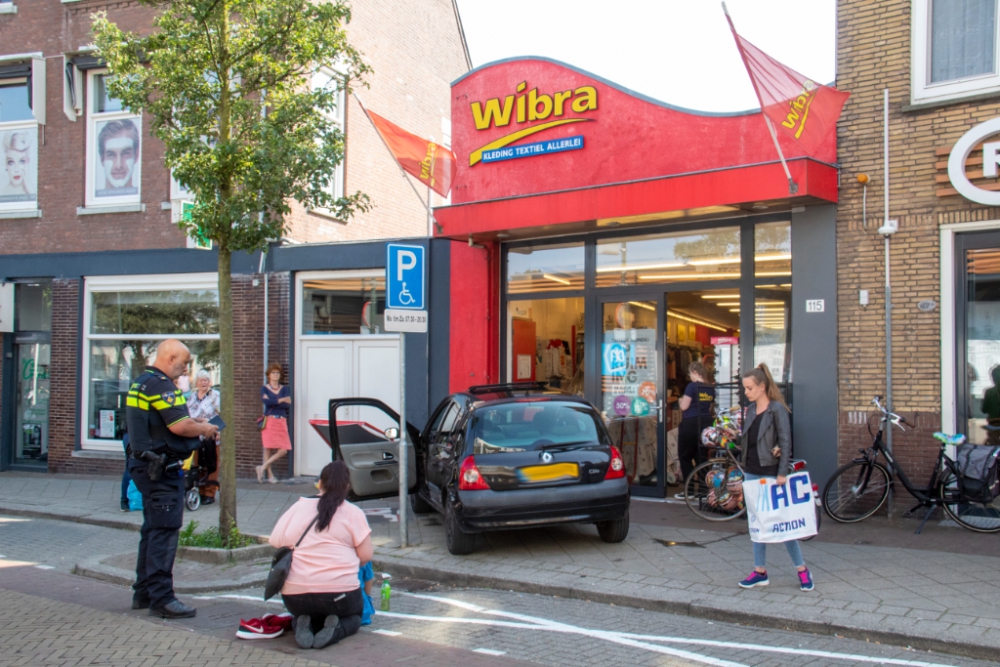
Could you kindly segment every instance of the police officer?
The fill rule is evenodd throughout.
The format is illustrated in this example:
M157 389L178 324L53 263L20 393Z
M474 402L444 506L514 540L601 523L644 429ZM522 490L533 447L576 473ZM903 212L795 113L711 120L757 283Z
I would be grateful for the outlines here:
M177 600L174 594L172 572L183 515L184 483L179 464L199 447L198 435L214 441L218 430L216 426L189 416L183 395L173 382L187 370L191 357L188 348L180 341L169 339L158 345L155 363L130 384L126 412L130 441L128 469L143 499L144 515L137 561L132 609L149 608L150 615L166 618L193 618L197 611Z

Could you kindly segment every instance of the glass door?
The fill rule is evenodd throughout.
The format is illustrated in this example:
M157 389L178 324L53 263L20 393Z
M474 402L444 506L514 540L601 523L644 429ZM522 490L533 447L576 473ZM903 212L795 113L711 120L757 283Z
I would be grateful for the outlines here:
M987 430L986 426L1000 426L1000 233L959 234L956 239L957 296L956 305L957 427L974 443L1000 444L1000 431Z
M14 464L30 464L47 460L48 445L49 385L50 344L46 342L36 342L17 340L15 344L16 397L15 402L16 417L14 440Z
M665 320L665 298L663 292L600 300L600 383L598 399L595 403L604 416L613 443L622 453L633 495L663 497L665 490L664 413L663 409L664 389L663 355Z

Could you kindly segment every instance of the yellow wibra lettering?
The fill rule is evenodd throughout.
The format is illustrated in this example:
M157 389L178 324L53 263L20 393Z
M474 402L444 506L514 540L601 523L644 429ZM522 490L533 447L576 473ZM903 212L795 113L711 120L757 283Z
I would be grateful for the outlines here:
M528 95L528 116L529 120L543 120L547 118L551 115L553 107L553 102L551 97L547 94L537 95L537 88L533 88Z
M780 124L783 126L790 129L794 129L796 123L799 118L799 114L791 110L787 115L785 120Z
M571 106L574 112L581 113L590 110L597 110L597 92L595 88L591 86L584 86L575 90Z
M473 102L471 106L476 127L479 130L488 129L492 123L496 127L505 126L509 124L514 101L514 96L510 95L504 98L504 104L501 112L500 100L495 98L487 100L485 104L485 112L480 102Z
M515 86L515 93L501 98L492 98L482 102L471 102L474 123L477 130L485 130L491 127L503 127L509 125L513 119L516 123L545 120L553 116L561 116L570 111L584 113L598 108L598 93L594 86L583 86L573 90L557 91L551 94L540 93L538 88L527 89L528 81L522 81Z

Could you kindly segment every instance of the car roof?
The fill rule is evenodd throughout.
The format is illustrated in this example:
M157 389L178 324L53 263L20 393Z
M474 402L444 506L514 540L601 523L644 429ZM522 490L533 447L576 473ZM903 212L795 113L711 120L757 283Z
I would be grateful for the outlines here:
M522 402L527 399L533 402L572 402L592 407L590 403L579 396L556 389L551 389L540 383L512 383L500 385L486 385L471 387L468 391L455 394L456 397L461 396L472 403L474 408L489 404L495 404L512 402Z

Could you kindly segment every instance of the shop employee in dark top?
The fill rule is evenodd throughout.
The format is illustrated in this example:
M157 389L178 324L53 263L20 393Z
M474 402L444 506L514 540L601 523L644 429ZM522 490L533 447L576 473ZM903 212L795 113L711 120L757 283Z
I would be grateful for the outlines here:
M691 380L679 401L679 406L682 412L682 420L679 426L678 437L678 453L683 479L686 480L697 463L702 462L703 458L699 445L701 431L713 424L712 405L715 399L715 389L710 384L710 374L701 362L692 362L688 368L688 374ZM675 496L683 500L685 494L681 493Z
M178 541L178 533L183 521L184 491L183 473L178 466L169 467L189 457L200 446L199 435L213 442L218 432L217 426L189 417L184 395L174 383L186 371L191 360L189 349L180 341L169 339L159 344L154 364L132 381L126 400L126 416L130 438L128 466L129 472L143 498L143 521L137 561L132 609L149 608L149 614L166 618L195 617L196 610L180 602L174 595L172 572Z

